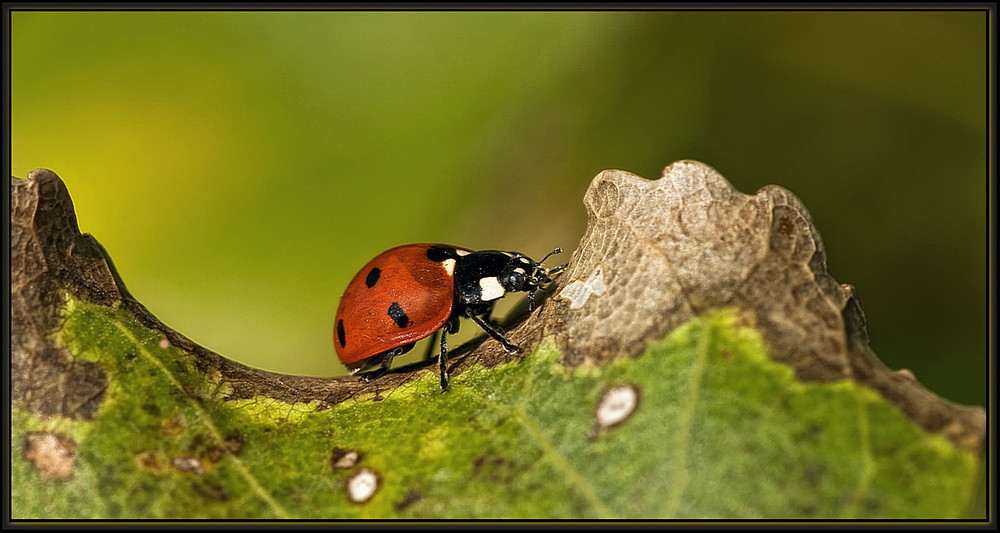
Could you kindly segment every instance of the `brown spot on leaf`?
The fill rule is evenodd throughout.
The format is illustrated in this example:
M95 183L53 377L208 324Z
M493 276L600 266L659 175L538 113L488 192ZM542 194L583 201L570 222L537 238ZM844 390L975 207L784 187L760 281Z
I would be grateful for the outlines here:
M420 492L413 488L410 488L402 500L396 503L394 507L397 512L403 511L414 504L422 498Z
M480 456L475 459L473 466L473 473L477 474L485 467L505 464L507 460L499 456Z
M164 433L169 436L176 436L183 432L186 427L186 425L182 415L176 412L174 415L161 420L161 427Z
M227 451L236 456L241 450L245 442L245 437L240 433L234 433L227 437L223 443Z
M35 469L43 478L51 480L60 480L69 478L73 472L77 445L72 439L53 432L32 432L25 435L24 457L32 463Z
M225 452L222 448L213 445L206 448L202 456L206 460L212 463L217 463L221 460L225 453Z
M206 482L202 480L199 480L192 483L192 489L197 493L211 500L218 501L227 501L229 498L228 492L221 487L215 484Z
M203 433L198 433L193 436L191 440L190 444L188 448L191 450L196 450L202 448L209 439L207 435Z
M140 468L157 475L161 475L166 474L168 462L165 456L161 452L151 451L146 451L136 455L136 461Z
M473 463L473 476L484 478L492 482L503 483L510 483L513 479L513 474L510 461L502 456L478 456Z

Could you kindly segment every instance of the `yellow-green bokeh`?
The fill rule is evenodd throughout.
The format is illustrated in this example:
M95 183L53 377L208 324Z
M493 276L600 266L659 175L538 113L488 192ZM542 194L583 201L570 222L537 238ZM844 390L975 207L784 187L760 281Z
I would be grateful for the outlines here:
M517 250L539 257L556 246L574 250L587 223L581 198L590 179L604 168L622 168L653 179L671 161L693 157L714 166L746 193L773 182L791 189L808 205L822 233L835 279L858 286L876 352L892 367L910 367L930 388L957 401L985 403L987 347L987 14L983 11L618 12L89 12L15 11L10 14L12 173L21 177L40 165L60 173L73 195L82 229L95 235L109 252L132 293L158 317L194 340L241 362L282 372L327 375L344 373L331 347L331 323L341 291L364 261L398 243L428 241Z

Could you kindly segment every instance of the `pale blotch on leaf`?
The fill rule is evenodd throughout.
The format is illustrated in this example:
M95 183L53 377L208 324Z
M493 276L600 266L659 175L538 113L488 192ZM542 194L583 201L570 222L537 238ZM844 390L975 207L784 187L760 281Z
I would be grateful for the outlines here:
M559 294L559 298L570 301L569 309L581 309L586 303L591 295L598 296L604 293L606 289L604 282L602 267L598 266L591 274L586 281L576 280L566 286Z
M159 346L164 349L168 348L170 345L169 341L167 339L163 339L159 342Z
M32 462L37 472L44 478L54 480L69 478L73 472L77 444L69 438L50 432L34 432L26 435L25 440L25 458Z
M354 476L349 479L347 485L348 495L351 501L357 503L364 503L371 499L377 490L379 485L379 478L373 471L367 468L364 468Z
M360 452L356 450L350 450L334 447L331 462L334 469L349 469L357 465L361 457Z
M205 473L204 467L199 459L194 457L174 457L170 463L178 470L195 474L200 476Z
M602 430L617 426L626 420L635 410L638 404L639 390L633 385L620 385L608 389L603 395L599 402L596 412L596 420L598 428Z

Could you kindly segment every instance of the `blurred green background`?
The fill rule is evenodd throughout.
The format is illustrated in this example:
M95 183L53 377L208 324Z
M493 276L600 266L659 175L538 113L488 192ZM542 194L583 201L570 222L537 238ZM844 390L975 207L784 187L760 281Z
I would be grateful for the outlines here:
M68 183L82 227L106 247L131 292L164 322L207 347L246 364L280 372L327 376L344 374L332 348L331 327L341 292L355 272L375 254L400 243L425 241L514 250L538 257L557 246L574 251L586 226L583 193L592 177L605 168L622 168L651 179L675 159L695 158L715 167L745 193L774 182L792 190L809 207L827 246L830 273L840 282L856 285L868 318L873 348L891 368L909 367L926 386L956 402L984 404L987 397L987 12L240 12L16 12L11 13L12 174L23 177L34 167L52 168Z

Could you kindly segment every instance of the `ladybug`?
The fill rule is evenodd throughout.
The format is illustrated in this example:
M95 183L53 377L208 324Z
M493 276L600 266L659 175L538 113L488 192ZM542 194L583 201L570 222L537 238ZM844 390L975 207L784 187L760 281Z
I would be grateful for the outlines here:
M446 368L447 335L458 332L460 317L470 318L510 353L521 351L488 321L495 302L510 292L528 292L529 311L535 309L534 293L551 280L550 276L565 269L566 264L548 270L541 265L549 256L562 252L558 247L537 263L520 253L493 250L475 251L443 244L409 244L393 248L375 257L355 275L342 296L336 316L333 336L335 349L340 359L353 373L379 367L361 377L367 381L387 372L394 358L411 350L416 342L440 332L439 372L442 391L447 390L448 376Z

